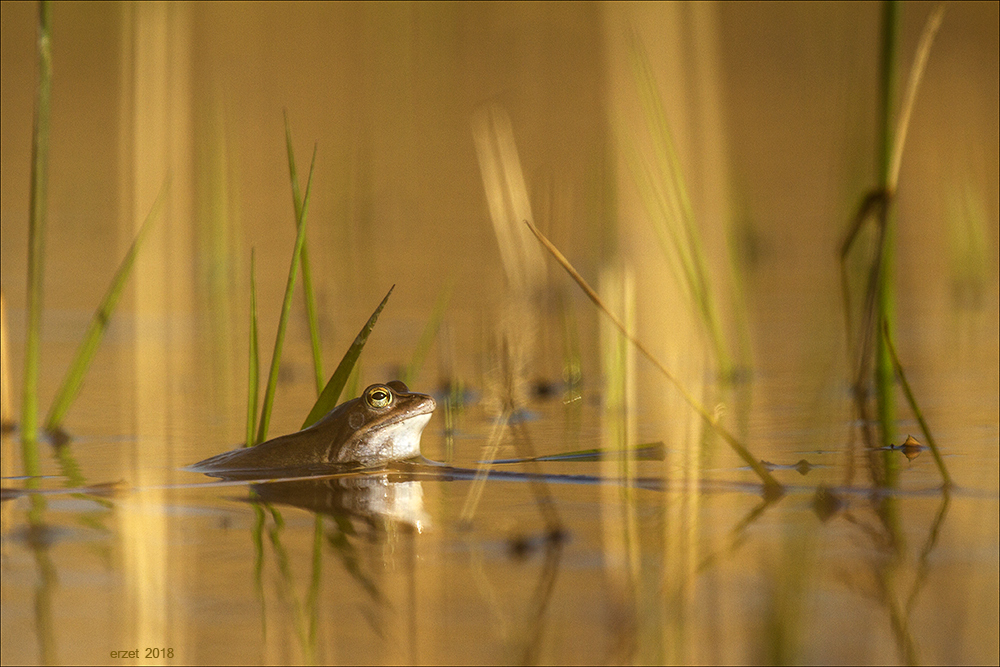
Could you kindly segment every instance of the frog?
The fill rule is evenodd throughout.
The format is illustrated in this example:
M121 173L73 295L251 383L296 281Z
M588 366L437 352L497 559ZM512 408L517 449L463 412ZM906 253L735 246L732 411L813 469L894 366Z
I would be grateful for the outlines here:
M190 470L220 477L240 477L286 470L322 469L345 470L354 468L377 469L392 463L421 457L420 444L421 435L437 405L431 396L410 391L405 383L395 380L387 383L369 385L360 396L337 406L314 424L300 431L274 438L252 447L244 447L216 455L189 466Z

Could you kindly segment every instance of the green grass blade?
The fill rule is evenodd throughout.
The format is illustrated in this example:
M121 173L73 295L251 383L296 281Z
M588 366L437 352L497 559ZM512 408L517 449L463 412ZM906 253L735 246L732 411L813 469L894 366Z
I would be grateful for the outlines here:
M59 429L66 414L78 393L108 326L112 315L121 297L139 251L154 222L159 216L165 203L169 189L169 179L164 181L159 194L136 235L129 250L124 257L103 298L93 316L75 357L54 399L46 420L46 430L53 433Z
M39 79L36 93L33 135L30 192L28 274L28 321L25 352L21 434L24 471L27 476L38 475L39 465L37 446L37 394L40 358L41 319L42 314L48 163L50 128L52 66L50 31L50 4L44 0L39 7L38 42Z
M890 183L891 158L896 140L894 124L899 63L902 2L898 0L883 1L880 85L879 131L877 145L881 189L886 192ZM885 333L890 329L875 324L875 381L878 415L881 426L882 447L890 446L894 436L896 412L895 405L895 376L887 346ZM895 281L895 249L896 223L895 208L890 197L888 207L883 210L878 289L878 321L894 327L896 298ZM886 483L891 486L898 475L897 461L888 450L884 454Z
M257 436L257 443L266 440L276 387L284 338L291 309L292 297L302 249L305 239L306 222L310 192L317 150L314 148L305 195L301 212L298 218L297 233L294 249L291 260L284 298L276 336L275 343Z
M250 314L249 351L247 424L245 447L255 445L256 413L258 404L259 382L259 357L257 299L255 275L255 254L252 248L251 255L251 291Z
M335 407L373 328L379 316L395 286L393 285L357 336L347 351L304 422L302 428L306 428L314 423Z
M323 387L324 374L322 366L322 354L309 256L308 249L308 243L304 242L301 254L301 266L303 281L303 291L311 342L317 394L321 394ZM289 164L290 177L296 221L300 218L302 207L290 128L286 110L285 112L285 124L286 142Z

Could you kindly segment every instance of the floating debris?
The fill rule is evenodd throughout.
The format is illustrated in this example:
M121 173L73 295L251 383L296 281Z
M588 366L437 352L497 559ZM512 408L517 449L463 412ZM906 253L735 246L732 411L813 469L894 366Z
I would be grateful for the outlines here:
M900 451L909 461L913 461L925 447L911 435L908 435L907 439L902 443L898 445L891 445L885 449Z
M812 504L814 512L821 521L825 523L832 517L841 510L844 504L829 488L824 485L820 485L817 489Z

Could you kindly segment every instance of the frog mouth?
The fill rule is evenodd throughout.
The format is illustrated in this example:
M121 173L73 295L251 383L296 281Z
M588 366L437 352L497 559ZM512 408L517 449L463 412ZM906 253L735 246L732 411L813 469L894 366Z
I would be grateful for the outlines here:
M436 403L428 397L429 403L416 411L410 412L404 415L398 415L390 418L372 428L373 432L395 427L405 424L414 420L420 420L424 418L421 425L420 430L429 422L430 416L436 408Z
M425 396L426 399L420 407L403 415L395 415L376 425L371 430L374 432L402 424L406 422L426 416L428 419L424 421L425 426L430 416L436 408L436 403L432 397Z

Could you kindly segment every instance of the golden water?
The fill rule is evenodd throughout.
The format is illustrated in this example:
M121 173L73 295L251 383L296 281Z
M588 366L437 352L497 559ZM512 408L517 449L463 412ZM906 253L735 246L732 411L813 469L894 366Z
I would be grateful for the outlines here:
M68 423L71 455L88 485L120 482L112 495L44 494L2 502L2 664L56 663L831 662L998 662L999 427L997 235L997 5L950 5L915 112L898 197L896 347L958 488L944 495L930 451L909 462L898 452L899 484L890 494L874 495L852 406L835 248L862 191L872 184L877 6L695 5L150 5L55 5L53 145L41 404L47 407L104 287L168 171L176 195L144 254ZM549 542L538 488L519 480L489 479L468 526L460 518L474 486L468 479L379 479L280 491L221 484L182 467L237 444L244 433L249 250L256 247L262 356L268 360L294 233L281 116L288 108L302 183L313 139L320 143L308 229L328 373L391 283L397 286L362 358L362 384L392 379L409 359L440 292L451 282L455 293L429 360L410 386L430 393L444 380L461 380L474 391L449 440L440 408L422 438L426 456L472 467L489 443L505 365L558 384L567 340L579 337L583 391L531 399L525 428L538 454L664 441L665 461L542 463L544 473L654 479L657 486L547 482L565 539ZM809 474L778 468L787 495L768 505L752 472L702 424L667 381L621 340L551 262L538 315L515 318L536 295L509 294L473 134L485 108L508 114L534 218L664 363L764 460L784 466L807 459ZM633 24L654 62L714 277L739 288L719 304L735 350L742 317L747 372L734 385L717 382L700 328L653 234L623 154L628 141L647 147L622 30ZM22 378L27 192L33 82L33 7L3 2L2 288L8 305L13 386ZM297 295L270 434L297 429L315 397L305 321ZM3 487L22 488L17 433L3 436ZM42 488L62 490L66 473L45 443ZM903 22L903 52L910 54L928 8L914 5ZM900 393L897 435L923 438ZM820 485L841 501L829 517L815 509ZM517 210L516 194L493 189L499 209ZM520 457L512 431L500 443L500 457ZM735 271L726 260L730 238L740 239Z

